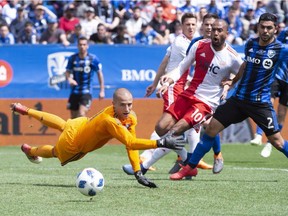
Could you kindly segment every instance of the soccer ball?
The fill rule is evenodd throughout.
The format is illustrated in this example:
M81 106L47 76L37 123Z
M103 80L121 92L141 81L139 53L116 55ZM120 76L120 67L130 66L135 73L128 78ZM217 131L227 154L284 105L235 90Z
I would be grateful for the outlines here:
M93 168L86 168L80 172L77 176L76 182L76 186L79 191L80 192L84 195L89 196L94 196L103 189L104 185L104 178L101 172Z

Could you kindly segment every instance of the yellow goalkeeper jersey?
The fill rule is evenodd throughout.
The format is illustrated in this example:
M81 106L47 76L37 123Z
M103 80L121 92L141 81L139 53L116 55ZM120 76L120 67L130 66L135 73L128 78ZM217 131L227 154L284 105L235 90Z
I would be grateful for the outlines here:
M115 138L125 145L126 147L129 159L134 171L140 170L139 154L138 150L153 148L157 147L156 141L154 140L136 138L136 133L135 128L137 124L137 119L136 114L132 111L124 121L120 121L114 113L113 106L109 106L90 118L82 117L68 120L64 130L60 136L55 150L62 165L64 165L71 161L77 160L86 154L101 147L107 143L110 139Z

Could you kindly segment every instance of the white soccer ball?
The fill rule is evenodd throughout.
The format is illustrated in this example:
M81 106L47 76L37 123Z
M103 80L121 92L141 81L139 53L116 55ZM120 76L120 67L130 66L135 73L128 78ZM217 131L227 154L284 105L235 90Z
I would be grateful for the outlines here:
M104 178L101 172L100 172L94 168L86 168L80 172L77 176L76 182L76 186L79 191L80 192L84 195L89 196L94 196L103 189L104 185Z

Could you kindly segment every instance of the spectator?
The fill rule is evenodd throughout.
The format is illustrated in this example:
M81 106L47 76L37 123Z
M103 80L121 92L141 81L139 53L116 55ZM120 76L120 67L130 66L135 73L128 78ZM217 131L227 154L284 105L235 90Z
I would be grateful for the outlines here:
M70 43L67 39L65 32L61 29L58 28L58 23L57 19L49 18L47 22L48 22L48 27L42 34L40 39L40 43L43 44L57 44L61 43L65 46L68 46Z
M8 24L7 23L6 21L2 15L2 7L0 4L0 25L4 24Z
M236 9L232 6L231 6L228 12L228 16L224 19L228 24L228 33L227 42L231 44L241 45L243 44L243 40L241 37L242 32L243 28L243 25L238 15L237 14L237 9Z
M199 35L203 35L204 34L202 30L202 22L204 17L208 12L207 13L207 8L205 6L201 6L203 7L200 7L198 15L197 28L197 33L198 31Z
M14 20L16 18L17 12L17 7L20 7L19 0L11 0L6 2L8 3L4 5L2 9L2 15L5 19L7 24L10 25L13 19Z
M114 44L130 44L132 43L132 39L131 38L128 34L127 32L127 28L126 26L122 24L117 27L117 33L113 35L112 36L112 40Z
M147 0L142 0L137 4L136 5L140 8L141 12L141 16L144 21L146 21L146 23L149 23L152 19L155 12L155 7L153 3L151 2L153 1Z
M29 0L29 4L25 7L26 12L27 11L28 17L31 21L32 20L35 18L35 9L37 5L41 5L42 1L43 0L31 0L30 2Z
M11 22L10 27L10 31L14 36L14 38L18 38L20 33L23 31L24 31L25 25L26 22L30 20L26 18L25 17L26 13L24 7L18 7L17 10L17 17Z
M152 28L151 27L149 24L142 24L141 31L137 34L136 34L135 38L136 44L148 45L157 44L162 44L163 42L163 37Z
M182 28L181 23L177 23L174 28L175 28L175 29L174 33L170 33L169 36L169 44L172 44L175 38L182 33Z
M275 14L278 18L278 22L280 23L283 22L288 24L288 2L285 0L272 0L274 1L269 1L269 2L266 6L266 10L267 12Z
M115 9L111 3L110 0L101 0L103 1L99 1L95 8L96 14L102 21L102 22L105 26L108 32L116 32L116 28L120 23L120 18L116 12Z
M256 24L257 20L256 20L254 15L254 11L252 7L249 7L246 12L243 18L241 18L242 24L243 24L243 28L241 37L245 40L249 39L251 36L250 34L254 35L256 34L250 31L253 30L254 32L254 26L252 25Z
M20 32L18 37L15 39L17 39L17 43L22 44L36 44L38 43L36 29L34 27L33 23L30 21L26 21L25 26L24 24L24 29Z
M161 6L157 6L156 9L155 15L153 19L151 20L150 25L153 29L163 37L163 42L164 44L168 44L169 40L169 36L170 32L168 27L168 23L163 19L163 7Z
M83 33L82 32L82 28L81 24L79 24L75 25L75 27L74 33L72 33L68 39L68 41L72 44L77 44L78 39L81 37L85 37Z
M98 43L107 44L112 44L112 42L111 38L110 33L108 33L104 24L103 23L99 23L101 24L98 24L97 29L97 33L92 34L89 40L90 43L100 44Z
M256 20L258 20L261 15L262 14L266 12L266 5L261 1L257 1L255 10L254 15Z
M95 17L95 11L93 7L87 7L85 11L85 17L84 19L80 21L80 23L82 27L82 31L84 35L86 38L90 38L90 37L92 34L97 32L97 27L101 20L100 21L99 17Z
M125 24L127 20L129 20L131 17L132 11L132 7L133 9L136 2L137 1L129 0L112 0L111 3L115 9L115 11L119 17L121 21L120 22L121 24Z
M169 23L169 29L170 33L175 33L175 28L176 24L178 27L179 23L181 26L181 18L183 14L183 13L179 8L176 13L176 18L173 22Z
M208 13L212 13L217 14L219 18L224 18L225 14L224 13L223 8L222 8L218 5L220 4L216 5L216 0L212 0L209 2L211 3L207 5L206 8Z
M37 4L34 11L35 16L30 20L34 23L34 26L36 30L37 36L37 40L39 40L42 34L47 28L47 19L50 18L57 19L57 17L52 11L40 4Z
M191 3L191 0L185 0L185 5L184 5L178 9L184 13L190 12L191 13L196 14L198 13L198 9L197 6L193 6Z
M141 17L141 9L137 6L136 5L133 9L132 15L131 17L125 24L127 28L127 32L131 37L135 37L135 35L141 31L141 27L143 23L143 19Z
M173 22L176 18L176 10L177 8L170 3L170 0L161 0L160 3L161 7L162 5L163 11L163 19L168 23L169 23ZM157 11L157 8L156 9Z
M0 25L0 44L9 44L11 45L15 43L15 41L14 37L12 33L10 33L9 28L7 24L4 24Z
M59 20L59 28L64 30L64 31L66 35L68 39L72 33L73 35L73 33L75 29L75 25L79 24L80 21L79 20L74 14L75 12L75 8L74 4L67 4L69 5L65 5L64 10L64 15Z
M86 12L89 6L88 3L90 1L80 0L74 0L73 3L73 4L75 7L75 17L76 17L80 19L85 19L86 16Z

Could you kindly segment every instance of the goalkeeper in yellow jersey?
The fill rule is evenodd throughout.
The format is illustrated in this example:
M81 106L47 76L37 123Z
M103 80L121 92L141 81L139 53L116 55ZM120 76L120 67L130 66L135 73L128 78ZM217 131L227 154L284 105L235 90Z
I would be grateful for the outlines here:
M83 157L89 152L96 150L106 144L110 139L115 138L126 146L129 159L133 167L135 177L139 183L145 186L153 188L157 186L143 175L140 168L139 155L138 150L141 150L160 147L164 147L174 149L182 149L184 146L184 142L174 137L168 136L158 140L152 140L136 138L135 127L137 123L137 119L135 114L132 110L133 96L126 88L120 88L114 91L112 105L102 110L91 118L83 117L65 120L55 115L25 107L19 103L15 103L11 104L11 110L15 113L32 117L38 120L45 125L52 128L57 129L62 132L55 146L47 145L36 147L32 147L27 144L23 144L21 148L31 162L36 163L40 163L42 158L48 158L57 157L63 166L72 161L76 161Z

